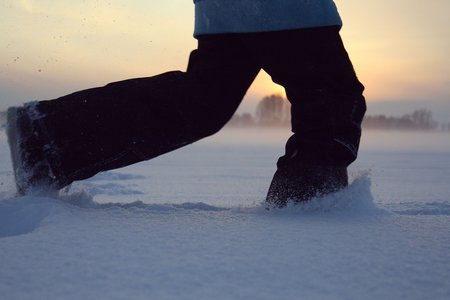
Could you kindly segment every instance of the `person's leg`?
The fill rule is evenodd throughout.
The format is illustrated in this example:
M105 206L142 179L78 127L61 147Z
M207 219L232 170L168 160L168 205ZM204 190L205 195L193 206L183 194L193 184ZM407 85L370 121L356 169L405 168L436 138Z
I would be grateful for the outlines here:
M19 115L31 116L31 122L24 127L32 127L33 137L20 146L30 152L24 154L29 163L26 168L33 169L38 162L45 161L49 162L49 170L43 169L32 178L27 179L31 185L42 183L56 189L62 188L74 181L90 177L101 171L109 170L152 158L191 143L216 132L231 118L259 69L233 36L225 35L199 37L198 50L191 53L187 72L171 72L148 78L141 78L112 83L100 88L95 88L78 92L53 100L34 103L19 110Z
M276 172L270 186L266 201L277 206L284 206L288 200L301 201L307 200L319 193L331 192L347 185L347 166L356 159L361 133L361 123L366 108L364 98L362 94L364 87L358 80L341 40L338 27L318 28L270 33L263 35L254 35L248 42L253 48L263 67L271 76L273 81L285 87L288 99L291 103L292 128L293 134L286 144L286 154L279 159Z

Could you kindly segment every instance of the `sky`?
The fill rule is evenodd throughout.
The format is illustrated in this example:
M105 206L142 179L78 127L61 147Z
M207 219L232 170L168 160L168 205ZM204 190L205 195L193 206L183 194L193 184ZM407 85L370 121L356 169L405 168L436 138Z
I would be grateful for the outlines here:
M0 110L32 100L52 99L82 89L104 85L109 82L136 77L150 76L173 70L185 70L190 51L196 48L196 41L193 37L194 6L191 0L134 0L82 0L78 1L58 0L0 0ZM369 112L391 115L408 113L415 109L430 108L438 119L450 121L450 37L450 0L421 1L417 0L384 0L372 1L350 0L335 0L344 23L341 33L359 78L366 87L365 95L369 106ZM251 112L258 100L266 95L283 92L282 87L273 84L267 74L261 73L248 92L239 111Z

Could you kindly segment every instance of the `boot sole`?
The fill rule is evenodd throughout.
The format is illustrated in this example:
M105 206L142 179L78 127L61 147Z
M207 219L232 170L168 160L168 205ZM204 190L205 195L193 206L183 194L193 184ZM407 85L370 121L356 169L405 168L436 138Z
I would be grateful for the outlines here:
M19 175L24 172L23 167L23 163L19 151L19 134L17 125L18 113L18 108L14 107L10 107L7 112L7 119L6 132L9 146L15 181L18 196L19 195L24 195L25 193L23 185L23 176Z

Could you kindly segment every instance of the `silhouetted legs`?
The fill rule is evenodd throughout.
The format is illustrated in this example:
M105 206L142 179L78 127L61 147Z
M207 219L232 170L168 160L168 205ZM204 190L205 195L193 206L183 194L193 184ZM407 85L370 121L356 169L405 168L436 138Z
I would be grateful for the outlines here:
M356 159L361 135L361 122L366 109L365 101L362 93L364 88L357 78L339 35L339 27L325 27L321 28L270 33L265 34L264 39L256 35L246 41L263 69L271 76L273 81L283 86L291 103L292 129L293 133L286 145L286 153L278 160L277 169L268 192L266 202L279 207L285 206L289 199L296 202L308 200L315 195L328 193L344 188L348 184L347 166Z
M240 56L240 45L232 42L233 37L216 37L212 36L199 39L199 48L191 53L187 72L174 71L147 78L132 79L109 84L103 87L81 91L54 100L39 102L36 107L41 117L36 124L40 130L45 131L48 139L53 141L54 153L52 163L58 176L58 187L62 187L74 181L90 177L101 171L110 170L152 158L196 141L217 132L233 115L248 88L260 69L247 56Z
M117 168L152 158L191 143L217 132L231 118L252 82L261 68L267 71L274 81L285 87L288 98L292 105L292 130L294 134L287 142L285 155L279 159L276 172L267 197L269 203L282 208L290 198L297 201L307 200L316 194L330 192L347 185L347 166L356 158L361 131L360 125L365 111L365 103L362 95L363 87L358 81L341 41L338 27L321 28L264 33L210 35L199 37L198 49L192 52L186 72L174 71L151 77L126 80L78 92L53 100L30 104L18 110L18 126L25 124L23 129L34 133L28 140L20 145L24 167L32 171L38 161L48 161L50 171L41 171L34 174L37 179L29 179L29 186L42 181L56 190L76 180L88 178L99 172Z

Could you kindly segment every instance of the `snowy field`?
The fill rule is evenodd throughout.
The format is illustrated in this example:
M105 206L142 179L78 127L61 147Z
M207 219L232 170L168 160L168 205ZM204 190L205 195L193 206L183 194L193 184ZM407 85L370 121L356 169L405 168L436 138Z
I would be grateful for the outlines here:
M57 199L46 197L14 197L14 185L4 130L0 133L0 298L5 300L22 299L382 299L450 299L450 135L442 133L409 133L366 131L359 160L350 167L352 185L343 191L305 204L267 212L261 204L274 171L277 157L282 154L284 141L289 133L275 130L246 130L226 129L218 135L151 161L106 173L74 185Z

